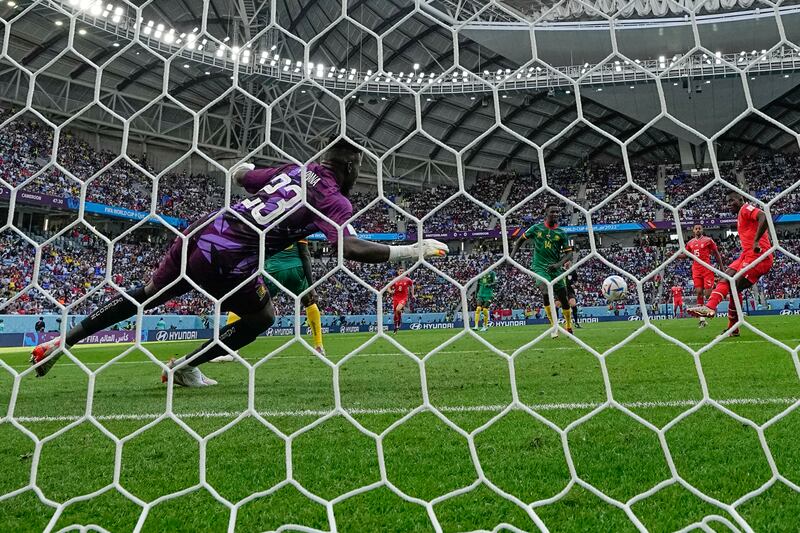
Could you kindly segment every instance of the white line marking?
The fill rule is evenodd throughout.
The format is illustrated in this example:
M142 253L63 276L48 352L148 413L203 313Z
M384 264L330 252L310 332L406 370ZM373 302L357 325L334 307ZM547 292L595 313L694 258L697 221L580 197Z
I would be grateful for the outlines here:
M548 351L583 351L578 345L560 346L553 346L539 345L530 348L526 351L535 350ZM301 358L306 359L315 355L309 351L304 354L288 354L282 352L273 356L273 360L280 360ZM392 352L359 353L356 357L405 356L399 352ZM489 350L479 350L447 350L438 352L437 354L451 354L489 353ZM155 365L151 360L141 361L117 361L112 365ZM653 343L628 343L624 347L637 348L653 348ZM737 344L762 343L767 342L762 339L754 339L752 340L739 340L733 341ZM108 362L82 362L86 367L100 367ZM63 358L59 362L59 366L70 365L76 366L74 362L67 358ZM245 361L257 362L267 355L260 357L243 357ZM687 346L705 346L708 342L687 342ZM29 368L28 364L8 365L15 369L22 369ZM508 354L513 353L516 349L500 349L498 350ZM785 343L792 341L800 341L800 338L781 339ZM28 355L27 351L12 355ZM419 356L424 356L427 352L418 352ZM188 341L173 341L177 342L190 342Z
M728 406L735 405L791 405L798 401L798 398L735 398L731 399L715 400L720 404ZM671 401L636 402L622 403L626 407L632 409L669 408L692 407L701 400L676 400ZM266 418L320 417L329 414L332 410L286 410L284 411L259 411L260 415ZM552 403L527 405L536 411L577 410L593 409L603 404L586 402L588 403ZM443 406L438 409L446 413L478 413L489 412L496 413L505 409L508 405L477 405L475 406ZM364 408L352 407L345 410L352 415L405 415L413 409L401 408ZM163 413L96 415L93 417L99 421L120 421L153 420L163 415ZM239 416L242 411L200 411L185 413L175 413L179 418L233 418ZM83 417L69 414L64 416L14 417L16 421L23 423L38 422L72 422ZM9 417L0 418L0 423L7 421Z

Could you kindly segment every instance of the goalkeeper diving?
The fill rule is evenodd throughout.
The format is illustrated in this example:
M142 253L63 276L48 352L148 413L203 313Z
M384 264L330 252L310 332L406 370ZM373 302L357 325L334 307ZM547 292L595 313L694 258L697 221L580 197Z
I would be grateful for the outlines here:
M409 245L385 245L360 239L347 223L354 213L348 197L358 177L363 154L360 148L343 139L331 144L318 161L308 164L305 169L295 164L256 169L251 163L240 163L230 170L231 178L246 190L249 196L228 210L201 215L172 244L147 283L107 300L65 335L34 347L30 361L39 377L46 375L64 351L84 339L136 314L140 306L147 311L194 289L193 283L220 302L222 311L236 313L240 319L219 329L219 341L211 339L187 355L167 363L161 380L167 382L171 373L176 384L189 387L206 387L217 383L200 372L199 365L223 355L230 354L251 343L275 322L275 312L269 291L262 277L257 274L261 249L268 258L313 233L321 230L335 251L341 245L344 259L367 263L397 262L444 256L448 250L447 245L431 238Z

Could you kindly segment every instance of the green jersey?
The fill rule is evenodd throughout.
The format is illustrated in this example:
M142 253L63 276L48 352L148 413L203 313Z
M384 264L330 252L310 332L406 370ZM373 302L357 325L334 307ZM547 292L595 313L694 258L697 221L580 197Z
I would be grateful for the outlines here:
M478 295L492 295L496 284L497 277L495 271L490 271L482 276L479 280L478 285Z
M294 243L283 250L269 257L264 270L271 273L291 269L302 268L302 262L299 253L298 244Z
M535 271L549 271L549 265L560 262L564 254L572 250L566 233L560 227L550 228L543 223L539 223L530 227L525 231L524 236L532 241L534 252L531 264L531 269Z

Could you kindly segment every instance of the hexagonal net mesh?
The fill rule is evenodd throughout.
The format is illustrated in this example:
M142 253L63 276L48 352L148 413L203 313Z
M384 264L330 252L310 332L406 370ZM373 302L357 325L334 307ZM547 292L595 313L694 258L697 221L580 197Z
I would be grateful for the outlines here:
M302 31L314 3L295 11L279 2L261 4L243 1L222 17L213 1L198 3L192 31L172 28L164 2L10 1L3 15L3 85L9 105L2 110L4 172L0 179L8 209L2 244L13 248L21 274L0 309L13 315L32 300L60 315L59 332L64 337L79 317L150 274L143 265L118 275L118 262L147 264L177 238L181 280L194 295L185 308L209 311L213 341L232 357L241 389L188 400L146 332L147 304L123 295L136 310L130 333L117 338L131 343L98 363L89 348L66 350L59 366L75 367L62 389L52 375L34 383L34 369L0 357L8 409L0 421L11 455L20 438L23 483L1 485L0 504L12 510L28 495L47 510L46 531L92 522L92 509L72 520L77 505L114 494L135 507L133 529L140 530L173 501L205 493L193 506L223 507L225 528L237 529L253 504L292 489L300 500L324 510L317 522L298 512L260 529L369 530L383 512L396 519L405 504L422 515L388 529L476 530L481 522L458 519L479 514L485 502L512 508L488 527L495 530L547 530L562 521L575 529L605 526L596 518L615 509L626 523L642 531L663 524L641 508L673 489L709 508L679 524L687 529L753 530L742 508L782 486L796 504L800 487L779 468L783 463L766 435L797 408L798 347L771 329L746 322L740 284L775 254L788 264L800 258L777 238L774 214L800 187L796 179L774 195L756 197L717 156L721 144L741 116L753 116L797 145L798 132L756 106L747 87L751 73L797 69L800 52L785 36L780 6L764 3L776 21L781 43L760 53L722 54L703 47L698 37L672 58L638 61L618 39L614 23L635 12L634 3L618 8L568 0L529 19L502 2L414 2L383 20L347 3L324 3L328 18ZM241 219L261 240L253 264L265 264L264 244L296 208L306 208L344 233L348 223L385 227L403 219L409 241L421 242L423 235L473 230L463 219L490 220L499 242L478 268L456 258L409 261L410 274L436 281L463 317L453 334L414 345L390 335L384 320L395 271L377 271L345 259L343 247L334 247L311 288L293 296L261 265L224 295L186 277L189 245L208 225L183 226L208 211L240 217L234 205L254 206L233 183L232 170L239 163L311 165L338 138L346 138L364 151L363 173L376 180L375 198L360 198L346 224L337 223L307 199L307 178L297 204L257 227ZM681 226L711 195L722 196L728 189L764 211L771 247L733 273L720 264L705 264L731 286L734 323L726 334L700 341L658 326L653 287L690 254ZM600 340L568 333L563 322L508 338L481 336L467 317L478 278L490 270L523 277L526 290L541 282L546 301L556 301L561 280L591 268L626 278L637 321L621 334ZM706 375L709 355L721 352L736 327L752 336L737 349L772 350L789 360L785 397L716 397ZM221 342L221 316L236 290L262 276L279 285L290 339L236 351ZM658 124L682 131L706 150L709 167L690 193L667 198L632 154L649 127ZM554 201L575 225L585 225L585 247L565 272L550 280L528 268L528 255L511 257L517 227L540 219L544 206ZM341 353L332 357L316 352L303 336L302 298L315 289L345 300L362 290L377 321L369 335L335 345ZM698 480L714 453L694 463L692 452L669 439L699 417L708 417L707 438L748 439L766 474L745 460L737 468L752 468L758 483L726 491ZM560 67L537 49L537 32L552 21L551 13L587 15L608 25L610 53L594 64ZM743 111L710 132L670 112L668 85L731 76L745 86ZM675 228L675 246L655 259L644 254L630 266L601 243L608 226L626 220L618 202L629 195ZM498 20L526 33L531 53L517 68L476 69L463 35L493 29ZM597 117L583 94L631 84L652 87L651 115L632 127L607 129L618 117ZM551 155L586 134L600 137L600 151L616 150L620 155L615 177L601 183L552 163ZM115 404L101 393L129 378L113 373L128 363L166 371L167 391L144 409ZM493 167L491 145L501 146L510 161L528 157L530 182L493 180L508 207L482 196L475 169ZM506 398L495 404L482 388L470 396L450 355L477 354L492 362L462 371L479 373L499 367ZM425 24L414 36L437 35L450 57L392 72L390 64L414 43L395 40ZM575 364L596 370L597 396L570 398L570 378L562 383L566 395L537 393L536 378L568 373ZM451 181L437 188L417 187L422 200L399 201L394 192L404 169L394 166L400 154ZM42 472L55 467L63 484L78 484L63 464L75 460L78 470L102 463L91 439L110 441L109 479L63 490ZM178 171L194 166L225 176L206 204L165 208L197 183ZM549 98L572 98L570 109L544 109L541 126L521 134L503 101L517 98L520 110ZM153 479L142 462L197 471L196 480L162 494L137 485ZM37 204L46 210L69 208L74 216L53 233L26 234L23 207ZM692 398L648 396L645 390L671 378L671 356L696 378ZM383 406L385 373L409 371L420 396L396 407ZM184 154L159 165L141 156L134 139L166 139L183 147ZM108 128L111 150L91 151L72 136L79 123ZM661 374L614 379L622 363L636 364L654 351L665 358ZM95 282L75 291L76 279L60 271L61 256L96 266ZM388 353L398 356L396 367L375 368L348 382L363 357ZM416 464L442 478L445 490L429 490L428 481L398 482ZM359 55L359 68L313 61L338 47ZM586 497L607 509L589 516L551 510ZM564 475L546 471L534 450L549 438ZM589 466L581 432L590 432L608 445ZM292 391L279 408L258 396L263 384ZM155 451L195 446L198 453L179 465ZM696 36L702 6L675 5ZM269 468L235 462L263 444ZM284 354L296 348L309 366L283 372ZM216 484L257 477L254 489L239 493ZM46 41L34 34L40 20L56 20L57 32ZM530 354L560 350L574 362L542 362ZM778 405L780 411L752 417L736 406ZM365 441L375 448L371 460L347 462ZM460 110L448 123L434 113L440 101ZM516 478L539 477L555 485L535 490ZM308 456L307 441L333 447L332 453ZM467 463L467 481L448 471L447 462ZM235 21L233 42L218 29L225 16ZM377 494L368 518L359 516L357 504ZM100 218L117 215L131 223L111 229ZM81 397L77 413L51 404L76 398ZM145 436L173 424L177 430L141 444ZM364 124L364 101L382 108ZM649 469L646 456L658 456L650 476L624 468ZM643 411L655 407L667 413L657 423ZM355 382L364 396L350 401L346 389ZM641 448L625 447L625 438L650 442ZM521 298L512 287L498 290L507 299ZM500 426L508 433L502 442L490 440ZM199 427L191 419L225 422ZM330 402L315 389L330 386ZM375 426L362 417L380 417Z

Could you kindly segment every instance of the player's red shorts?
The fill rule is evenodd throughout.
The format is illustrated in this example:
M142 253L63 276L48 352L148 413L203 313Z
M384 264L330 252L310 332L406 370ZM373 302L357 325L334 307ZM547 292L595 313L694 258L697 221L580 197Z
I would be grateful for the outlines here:
M710 289L714 288L715 275L712 270L705 268L692 268L692 274L693 284L695 288Z
M768 273L774 262L774 256L771 254L765 258L751 268L744 274L744 278L754 284L755 284L760 277ZM757 260L760 256L755 255L751 253L742 253L734 262L729 265L730 268L738 272Z
M407 306L408 301L407 296L406 298L394 299L393 300L393 309L397 309L399 307L397 306L402 306L404 310Z
M685 304L684 303L682 299L675 299L673 302L673 306L676 307L681 307Z

